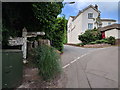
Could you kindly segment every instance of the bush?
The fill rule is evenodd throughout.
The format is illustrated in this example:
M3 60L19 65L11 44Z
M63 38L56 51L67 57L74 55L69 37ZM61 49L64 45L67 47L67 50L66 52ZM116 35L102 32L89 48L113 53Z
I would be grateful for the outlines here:
M85 33L81 35L80 34L78 39L82 41L82 43L87 44L96 40L100 40L102 38L101 35L100 31L96 30L98 29L92 29L94 30L89 30L85 31Z
M113 45L115 44L115 38L114 37L110 37L108 38L99 40L93 41L95 42L91 42L88 44L96 44L107 43Z
M108 42L108 44L115 45L115 37L110 36L110 37L107 38Z
M101 44L103 42L101 40L97 40L95 41L97 44Z
M63 43L66 43L66 32L67 34L66 30L66 26L67 20L66 21L65 17L60 17L58 18L57 18L55 26L55 29L54 27L51 37L52 35L52 40L50 41L52 41L51 45L55 48L61 52L63 52Z
M94 42L90 42L89 44L96 44L95 40Z
M35 56L34 54L35 59L35 63L39 70L39 74L43 79L44 80L49 80L53 78L58 74L60 73L62 69L61 70L60 59L60 55L55 51L57 50L52 47L50 47L46 45L42 45L38 47L34 50L35 52Z
M103 39L99 41L101 41L101 43L108 43L108 40L107 39Z

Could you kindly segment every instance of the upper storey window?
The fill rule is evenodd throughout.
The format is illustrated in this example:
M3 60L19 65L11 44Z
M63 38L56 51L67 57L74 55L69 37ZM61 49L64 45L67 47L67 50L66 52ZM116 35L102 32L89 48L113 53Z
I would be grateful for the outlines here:
M88 13L88 19L92 19L93 17L93 13Z

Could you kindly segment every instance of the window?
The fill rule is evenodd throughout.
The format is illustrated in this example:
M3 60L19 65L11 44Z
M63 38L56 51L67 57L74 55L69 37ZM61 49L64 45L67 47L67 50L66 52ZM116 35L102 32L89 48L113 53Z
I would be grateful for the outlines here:
M88 29L93 29L93 23L88 23Z
M108 22L108 25L111 25L111 22Z
M89 19L93 18L93 13L88 13L88 19Z

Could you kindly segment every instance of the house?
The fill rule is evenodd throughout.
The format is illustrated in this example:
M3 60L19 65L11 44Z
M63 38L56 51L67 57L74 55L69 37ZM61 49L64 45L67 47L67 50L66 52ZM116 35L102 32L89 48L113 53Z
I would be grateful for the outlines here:
M102 27L114 24L115 22L116 24L116 20L110 19L101 19L102 25Z
M78 40L78 35L79 35L83 34L86 30L90 30L96 28L98 28L98 25L96 22L97 20L95 19L99 19L100 23L100 24L99 26L102 27L116 23L116 20L110 19L101 19L100 17L100 13L102 13L98 10L98 6L97 5L93 6L94 5L89 5L89 6L80 11L79 12L77 16L70 16L68 20L67 27L67 33L68 43L76 44L81 42L82 41Z
M99 29L102 33L102 38L106 38L111 36L115 37L117 45L118 44L120 44L120 24L111 24L113 25L109 25L104 27L99 28Z

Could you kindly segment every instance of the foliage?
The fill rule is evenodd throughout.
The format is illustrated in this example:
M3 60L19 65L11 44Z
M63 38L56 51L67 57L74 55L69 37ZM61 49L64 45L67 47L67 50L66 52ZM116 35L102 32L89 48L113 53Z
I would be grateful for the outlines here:
M62 52L63 50L63 45L66 35L66 23L67 19L66 21L65 17L59 17L58 19L57 17L56 23L54 27L54 29L52 33L52 44L51 45L57 49Z
M56 54L56 49L53 48L46 45L42 45L38 47L35 49L35 62L39 70L40 77L41 75L44 80L48 80L54 78L54 76L55 76L61 72L60 60L60 56L57 52Z
M108 40L106 39L100 39L102 40L98 40L88 43L91 44L99 44L104 43L108 43Z
M94 30L89 30L85 31L85 33L81 35L80 34L78 39L81 40L83 44L87 44L91 42L96 40L100 40L102 38L101 35L100 31L96 30L98 29L92 29Z
M63 43L66 44L67 42L67 22L69 21L64 18L66 17L62 18L65 20L64 31L65 32L64 35L64 39Z
M110 37L103 39L94 41L89 43L90 44L98 44L105 43L113 45L115 45L115 38L111 36Z
M3 25L2 30L2 46L5 46L2 48L6 48L8 43L9 34L8 33L8 29L6 29Z
M53 39L52 36L52 32L54 31L55 27L54 26L56 23L56 19L58 15L59 14L60 14L62 10L61 10L63 6L62 3L63 2L54 2L52 3L48 2L44 3L38 2L40 3L34 3L33 5L33 9L35 17L39 20L40 23L39 23L41 27L39 28L46 33L45 38L52 40Z
M6 28L9 31L7 32L9 35L14 37L17 36L21 36L22 34L22 30L25 26L27 29L27 31L44 31L46 33L45 37L42 38L45 38L50 39L50 40L54 39L52 37L52 32L54 31L54 27L56 19L58 15L59 14L60 14L62 10L61 10L63 6L62 2L52 2L54 3L49 2L43 3L45 2L19 2L21 3L13 2L9 3L7 2L3 2L2 5L3 13L2 11L3 16L2 18L3 22L2 23ZM5 38L6 38L8 37L4 34L7 34L5 33L3 33L3 37L4 36L6 36Z
M115 37L110 36L110 37L107 38L108 42L108 44L115 45Z
M5 1L2 5L3 13L2 12L3 16L3 20L2 18L3 22L3 26L4 24L7 29L8 29L11 36L21 36L22 30L25 26L26 27L28 31L33 31L37 29L39 25L39 23L37 19L35 17L32 9L33 7L32 8L32 3L22 2L19 3L15 2L10 3L6 2Z
M89 44L97 44L96 41L92 41L94 42L90 42Z

